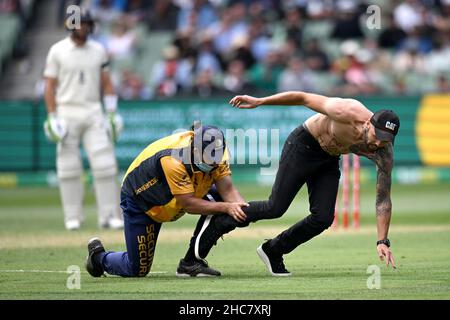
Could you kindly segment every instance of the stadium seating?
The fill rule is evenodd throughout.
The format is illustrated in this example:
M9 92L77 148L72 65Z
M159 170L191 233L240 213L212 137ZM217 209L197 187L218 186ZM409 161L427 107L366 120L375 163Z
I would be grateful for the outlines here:
M2 64L13 52L15 40L20 30L20 19L16 15L8 14L0 14L0 60Z
M23 26L22 23L23 23L18 15L9 13L0 13L0 78L3 71L3 67L7 60L12 56L17 39ZM31 18L36 0L22 0L21 3L23 12L24 22L29 20Z

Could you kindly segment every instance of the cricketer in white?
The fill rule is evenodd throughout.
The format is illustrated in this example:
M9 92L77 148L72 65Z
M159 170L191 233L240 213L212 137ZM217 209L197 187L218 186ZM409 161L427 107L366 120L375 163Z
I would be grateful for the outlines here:
M66 229L71 230L79 229L84 221L83 200L84 195L83 166L79 148L82 143L87 154L93 178L98 211L98 225L102 228L123 228L123 219L119 204L119 189L117 179L117 165L114 149L114 143L123 126L123 122L117 111L117 99L108 70L109 57L102 45L88 38L94 27L94 22L88 13L82 13L80 28L71 30L69 36L53 45L48 52L44 74L46 83L45 99L48 116L44 124L45 133L49 139L57 144L56 165ZM102 95L106 113L102 111Z

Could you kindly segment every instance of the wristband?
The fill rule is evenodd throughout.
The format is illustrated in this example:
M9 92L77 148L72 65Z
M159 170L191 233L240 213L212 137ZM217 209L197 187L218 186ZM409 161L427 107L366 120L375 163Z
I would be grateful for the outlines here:
M118 101L118 97L117 95L113 95L109 94L111 95L106 95L103 97L103 101L105 109L108 113L111 113L116 112L117 108Z
M383 244L387 246L388 247L390 247L390 240L386 238L387 239L379 240L377 242L377 246L381 244Z

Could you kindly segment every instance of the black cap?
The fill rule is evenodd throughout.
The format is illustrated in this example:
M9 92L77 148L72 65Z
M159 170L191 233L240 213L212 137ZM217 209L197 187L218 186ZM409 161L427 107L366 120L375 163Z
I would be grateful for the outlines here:
M394 143L395 137L397 134L400 127L400 121L398 117L393 110L380 110L375 112L371 118L370 121L375 128L376 138L382 141L388 141Z
M200 143L201 147L201 151L204 157L208 159L203 159L209 162L220 163L223 155L225 151L226 145L224 134L218 127L210 125L202 125L200 121L196 121L191 128L194 132L194 146Z

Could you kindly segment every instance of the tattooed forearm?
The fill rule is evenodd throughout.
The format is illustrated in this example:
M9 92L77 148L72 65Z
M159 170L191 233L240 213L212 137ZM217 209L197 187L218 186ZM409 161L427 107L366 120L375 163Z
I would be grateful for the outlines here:
M377 150L374 155L372 160L376 163L377 167L377 182L376 189L377 193L376 200L376 210L377 216L384 214L390 215L391 213L392 206L390 194L391 186L391 173L393 165L393 154L392 147L393 146L389 145L382 149Z
M380 169L378 169L376 192L377 193L376 198L376 212L377 216L382 215L390 215L391 213L392 206L390 194L391 184L391 177L390 172L388 173Z

